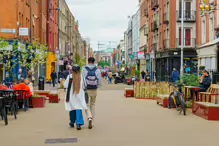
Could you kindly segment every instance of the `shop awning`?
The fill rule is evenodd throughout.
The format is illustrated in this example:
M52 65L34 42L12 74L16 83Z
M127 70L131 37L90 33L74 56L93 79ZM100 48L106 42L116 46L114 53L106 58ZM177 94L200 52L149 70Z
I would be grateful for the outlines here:
M212 41L202 45L198 47L197 48L197 49L201 49L204 48L209 47L218 43L219 43L219 38L216 39Z

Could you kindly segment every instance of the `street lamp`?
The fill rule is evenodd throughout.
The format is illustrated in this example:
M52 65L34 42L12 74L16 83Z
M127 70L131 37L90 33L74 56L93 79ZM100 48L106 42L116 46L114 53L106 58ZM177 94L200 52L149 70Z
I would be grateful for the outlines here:
M184 69L183 64L183 55L184 57L183 53L184 39L184 10L183 12L184 8L184 0L180 1L182 2L181 7L181 66L180 64L181 68L180 71L181 79L183 76L184 70L183 67ZM182 80L181 81L182 83Z

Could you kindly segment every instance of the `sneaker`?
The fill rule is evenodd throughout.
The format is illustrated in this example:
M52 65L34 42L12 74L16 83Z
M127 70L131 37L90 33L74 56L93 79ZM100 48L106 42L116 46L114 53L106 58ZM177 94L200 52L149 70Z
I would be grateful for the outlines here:
M93 125L92 124L92 119L90 117L88 120L88 129L92 129Z
M79 125L77 125L77 130L81 130L81 126Z
M74 128L74 124L70 123L69 122L69 126L72 128Z

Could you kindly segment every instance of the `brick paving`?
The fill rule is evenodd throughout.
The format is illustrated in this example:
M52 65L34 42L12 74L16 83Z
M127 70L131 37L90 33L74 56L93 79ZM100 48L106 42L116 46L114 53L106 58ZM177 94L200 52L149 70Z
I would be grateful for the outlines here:
M44 146L48 145L61 146L71 145L84 146L177 146L186 146L184 145L193 146L218 146L219 122L213 122L205 120L195 116L190 113L186 116L179 115L175 110L164 109L157 105L155 101L128 99L124 98L124 91L119 89L126 87L122 84L114 85L107 85L104 80L104 84L98 92L98 96L96 106L96 119L95 126L91 131L87 127L87 123L80 132L75 129L69 128L68 124L69 120L68 114L64 109L63 97L65 93L61 91L61 103L57 104L51 104L47 103L45 108L41 109L31 109L30 111L26 112L21 111L18 116L18 119L16 120L9 116L9 126L4 126L3 121L0 121L0 142L1 146ZM68 144L45 144L46 139L58 139L62 141L65 140L59 138L76 138L78 143Z

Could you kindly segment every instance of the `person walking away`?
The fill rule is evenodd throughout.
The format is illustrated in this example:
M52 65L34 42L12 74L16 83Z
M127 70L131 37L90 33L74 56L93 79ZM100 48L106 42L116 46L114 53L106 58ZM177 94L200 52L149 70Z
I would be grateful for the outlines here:
M67 76L67 78L64 83L64 87L67 89L67 93L65 99L65 108L69 113L70 118L70 122L69 124L73 129L74 125L75 124L76 124L77 130L81 130L81 126L85 125L84 124L84 121L82 111L84 108L85 110L87 109L87 105L85 99L85 91L84 93L85 86L83 78L80 71L80 67L78 65L74 65L72 69L72 73Z
M144 70L143 69L141 73L142 79L145 79L146 72L145 74Z
M198 100L198 96L199 92L206 92L210 86L211 85L211 81L212 81L208 71L206 70L205 69L202 73L202 76L201 76L199 81L200 85L200 87L199 85L200 89L195 91L196 98L196 102Z
M68 65L66 70L64 72L65 78L65 80L70 73L71 73L70 68L70 66Z
M95 64L94 65L95 59L93 57L89 57L91 58L88 58L88 65L85 66L82 70L82 75L85 81L85 86L87 90L88 95L89 97L87 105L88 105L88 110L85 110L88 120L89 123L88 128L91 129L93 127L94 123L95 111L95 107L97 92L98 87L101 85L101 73L99 69L97 68Z
M177 82L179 79L179 75L180 75L178 71L174 68L173 67L172 76L172 80L174 83L178 83Z
M53 72L52 71L51 76L53 87L55 87L57 76L56 72L55 71L54 69Z
M113 71L109 70L108 75L108 84L112 84L112 72Z

